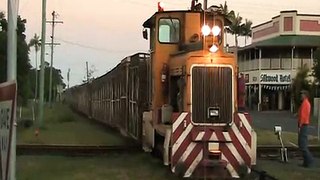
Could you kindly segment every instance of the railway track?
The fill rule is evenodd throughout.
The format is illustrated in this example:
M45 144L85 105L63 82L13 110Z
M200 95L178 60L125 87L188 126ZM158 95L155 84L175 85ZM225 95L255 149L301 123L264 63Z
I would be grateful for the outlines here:
M71 156L84 155L95 155L113 153L128 153L141 152L141 149L139 145L122 145L116 146L94 145L64 145L52 144L48 145L38 144L40 145L32 144L21 144L17 145L17 154L21 155L25 155L27 154L29 155L50 154L73 155Z
M48 145L38 144L40 145L34 144L18 144L17 147L17 154L53 154L76 155L95 155L113 153L127 153L142 152L142 149L140 145L122 145L116 146L94 145L62 145L54 144ZM274 156L279 155L280 146L270 145L266 145L262 146L257 146L257 157L259 158L270 157ZM288 146L287 149L289 155L294 156L299 156L300 152L298 148L293 146ZM309 146L310 151L314 154L314 156L320 157L320 146Z
M259 158L270 157L278 155L280 155L279 150L280 152L281 146L275 145L265 145L263 146L258 146L257 149L257 157ZM288 146L284 148L287 148L288 154L290 156L301 156L301 153L298 147L294 146ZM309 147L310 152L311 151L314 156L319 157L320 157L320 146L318 145L312 145L310 146Z

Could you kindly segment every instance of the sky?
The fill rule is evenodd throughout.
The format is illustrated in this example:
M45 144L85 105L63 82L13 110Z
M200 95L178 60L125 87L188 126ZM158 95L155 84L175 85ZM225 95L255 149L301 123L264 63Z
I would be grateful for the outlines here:
M70 77L70 86L81 84L86 74L86 62L88 62L90 69L95 69L94 77L101 76L111 69L124 58L137 52L148 52L148 41L143 39L142 34L143 28L141 24L157 11L157 3L159 0L62 0L47 0L47 20L52 20L51 11L56 11L58 15L57 20L63 21L63 24L57 24L55 30L55 42L62 44L54 47L54 61L53 66L61 70L66 84L66 80L68 69L71 68ZM227 0L228 8L237 12L245 19L249 19L256 25L269 21L273 17L279 15L280 11L287 10L296 10L301 14L320 14L320 0L254 0ZM41 37L41 16L42 0L19 0L19 14L23 18L27 19L26 30L27 41L28 43L35 33ZM165 4L165 10L186 10L190 8L191 0L162 0ZM0 0L0 11L7 13L7 0ZM208 0L208 6L223 4L225 0ZM30 62L35 67L35 53L33 48L29 52ZM49 23L46 27L46 41L50 42L51 28ZM46 61L50 62L50 52L51 48L47 45L46 50ZM234 45L234 38L228 37L228 44ZM244 41L240 39L240 45L244 45ZM39 65L40 54L37 59Z

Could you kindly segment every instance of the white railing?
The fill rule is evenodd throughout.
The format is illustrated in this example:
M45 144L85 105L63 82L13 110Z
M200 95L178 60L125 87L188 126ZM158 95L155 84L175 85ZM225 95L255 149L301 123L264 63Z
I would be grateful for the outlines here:
M292 68L291 65L291 58L265 58L261 59L261 69L264 70L288 70ZM247 71L258 70L259 68L259 59L255 59L251 60L240 60L242 61L238 62L240 72L241 71ZM312 59L306 59L298 58L294 58L293 61L293 69L297 69L303 67L301 66L306 65L310 70L313 66L313 62Z

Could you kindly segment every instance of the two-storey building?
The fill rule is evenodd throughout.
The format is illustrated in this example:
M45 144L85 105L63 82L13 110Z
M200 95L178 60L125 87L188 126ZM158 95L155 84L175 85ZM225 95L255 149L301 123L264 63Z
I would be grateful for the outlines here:
M291 88L292 80L300 67L305 66L311 69L313 65L313 53L320 45L320 15L302 14L298 14L297 11L281 11L279 16L273 17L270 21L257 25L252 28L252 44L238 49L238 58L239 70L244 74L246 81L246 90L247 104L250 109L263 110L292 110L293 106L291 92Z

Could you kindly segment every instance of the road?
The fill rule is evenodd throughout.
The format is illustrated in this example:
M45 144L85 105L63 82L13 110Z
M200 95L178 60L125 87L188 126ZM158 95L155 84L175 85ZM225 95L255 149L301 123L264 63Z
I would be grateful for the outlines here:
M251 111L250 114L252 116L253 122L254 127L262 129L268 129L273 130L275 125L279 125L281 126L283 131L293 132L297 132L297 120L296 118L291 112L287 111L265 111L261 112L255 111ZM310 126L309 131L311 135L317 136L317 124L314 124Z

